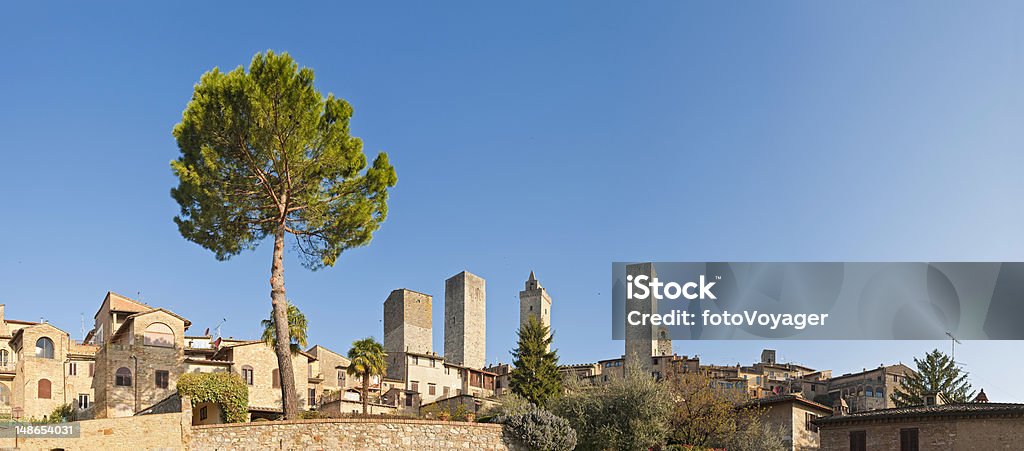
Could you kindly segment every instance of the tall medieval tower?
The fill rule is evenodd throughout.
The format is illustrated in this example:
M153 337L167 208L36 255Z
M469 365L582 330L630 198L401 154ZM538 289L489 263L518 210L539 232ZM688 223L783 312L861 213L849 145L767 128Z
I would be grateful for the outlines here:
M666 327L649 324L643 325L625 325L625 358L627 365L635 358L638 366L646 372L650 373L652 369L652 356L672 355L672 344ZM652 296L645 300L633 299L626 299L626 311L638 311L642 314L658 313L658 301ZM653 262L626 265L626 274L635 277L645 275L651 278L657 277Z
M520 330L525 326L531 317L535 318L544 326L550 328L550 320L552 300L544 287L543 289L532 270L525 284L525 289L519 293L520 301ZM548 349L550 352L550 345Z
M394 378L400 378L403 373L406 360L405 353L428 354L432 353L432 296L406 289L397 289L392 291L384 303L384 340L383 345L388 357L387 376Z
M486 284L484 279L469 272L464 271L446 280L445 289L444 357L447 362L477 369L485 367L486 333Z

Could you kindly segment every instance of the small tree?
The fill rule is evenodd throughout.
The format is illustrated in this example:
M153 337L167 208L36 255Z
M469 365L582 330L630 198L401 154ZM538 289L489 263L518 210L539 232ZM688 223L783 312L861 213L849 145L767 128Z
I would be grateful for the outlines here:
M382 345L371 337L352 342L352 346L347 355L351 362L346 371L350 375L361 377L361 383L363 415L368 414L369 390L369 384L372 377L383 377L386 371L386 362L384 349Z
M240 66L227 74L216 68L202 75L173 133L182 156L170 164L180 184L170 192L181 208L174 220L182 236L214 252L217 259L224 260L255 247L267 237L274 237L270 282L277 341L275 349L280 370L283 406L286 419L297 419L299 408L291 356L284 276L284 240L291 235L305 266L311 269L333 266L344 250L368 244L387 214L388 191L398 180L386 153L379 153L369 168L361 140L350 134L351 104L332 95L324 96L313 86L313 70L300 67L288 54L255 54L247 71Z
M658 382L631 363L626 369L625 377L614 380L606 385L574 387L569 393L553 402L552 411L568 421L577 434L577 450L645 450L664 444L669 431L669 422L672 406L670 394L664 384Z
M556 351L549 350L553 337L548 327L541 324L535 317L531 316L526 323L518 332L518 347L512 351L514 368L509 375L510 390L530 402L539 406L544 406L552 398L559 395L563 389L563 379L558 370L558 359Z
M307 332L308 326L306 317L297 307L289 301L287 309L288 326L290 339L290 347L293 352L301 349L307 347ZM276 347L276 327L272 310L270 316L266 319L261 321L261 326L263 327L262 340L273 347Z
M924 394L929 393L939 393L945 396L948 401L954 403L963 403L968 402L973 398L975 393L967 379L968 373L958 368L952 358L936 349L926 354L923 359L914 358L917 369L916 373L907 376L901 386L895 388L890 399L899 407L918 405L924 404Z
M667 371L665 380L674 402L671 423L671 441L678 444L708 447L725 437L731 436L738 431L736 404L739 400L737 395L733 390L725 391L712 387L712 381L703 374L678 371Z

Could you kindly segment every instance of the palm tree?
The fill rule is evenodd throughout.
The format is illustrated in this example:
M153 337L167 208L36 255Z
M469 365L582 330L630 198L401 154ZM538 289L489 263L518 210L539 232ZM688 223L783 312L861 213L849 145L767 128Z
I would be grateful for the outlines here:
M287 320L289 328L290 344L292 352L297 351L307 346L307 321L305 316L295 305L288 301L287 308ZM262 340L272 347L276 345L276 332L273 311L269 317L270 318L260 321L263 328Z
M350 375L361 377L362 383L362 403L364 416L368 413L368 396L370 379L375 376L384 376L386 369L386 362L384 349L382 345L371 337L354 341L351 348L348 352L347 357L351 360L346 372Z

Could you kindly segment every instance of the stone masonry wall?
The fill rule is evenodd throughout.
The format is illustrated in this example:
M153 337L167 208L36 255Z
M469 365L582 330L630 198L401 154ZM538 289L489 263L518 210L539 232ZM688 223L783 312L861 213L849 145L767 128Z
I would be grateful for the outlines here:
M192 428L186 422L183 426L181 413L165 414L106 419L89 420L78 422L81 432L78 438L19 438L15 449L15 438L0 438L0 449L37 450L63 449L81 451L148 450L186 450L187 436Z
M919 450L925 451L1019 450L1024 438L1024 418L979 418L977 419L960 419L953 421L938 420L930 421L905 421L835 427L820 427L821 450L848 449L850 431L866 431L867 450L900 449L900 430L906 428L917 428L919 432Z
M191 437L191 449L216 451L265 449L286 450L428 450L470 449L475 450L524 450L511 444L504 438L501 425L420 420L380 419L365 419L306 420L194 426Z

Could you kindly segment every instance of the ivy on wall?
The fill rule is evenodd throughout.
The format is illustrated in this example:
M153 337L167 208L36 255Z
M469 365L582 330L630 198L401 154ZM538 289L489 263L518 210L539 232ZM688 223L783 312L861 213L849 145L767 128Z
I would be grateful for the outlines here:
M248 418L248 389L243 379L238 374L227 372L215 372L213 373L187 373L180 376L177 382L177 389L180 395L190 397L193 405L205 402L217 403L221 408L222 420L227 423L246 422Z

